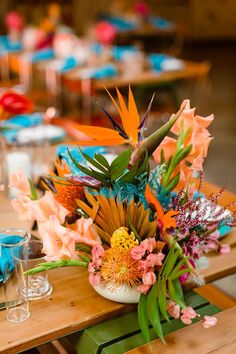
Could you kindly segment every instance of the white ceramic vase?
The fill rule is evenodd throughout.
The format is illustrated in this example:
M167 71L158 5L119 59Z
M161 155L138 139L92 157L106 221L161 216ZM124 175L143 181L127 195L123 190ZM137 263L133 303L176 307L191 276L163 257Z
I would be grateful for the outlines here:
M127 285L124 285L120 287L114 289L111 284L109 284L105 286L101 284L97 286L94 286L94 288L97 293L105 298L115 302L131 304L138 303L139 301L140 296L140 292L135 288L131 288Z

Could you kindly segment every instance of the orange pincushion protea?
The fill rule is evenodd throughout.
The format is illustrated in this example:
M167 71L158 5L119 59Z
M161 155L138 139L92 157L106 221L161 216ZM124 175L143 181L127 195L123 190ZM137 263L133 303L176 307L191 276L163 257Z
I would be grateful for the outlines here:
M102 262L101 267L101 278L106 282L111 282L111 288L114 289L121 286L125 284L131 287L137 286L141 283L142 273L139 267L139 262L131 257L130 250L122 250L119 248L108 248L105 252L101 259Z
M71 173L66 161L62 160L57 160L53 163L55 164L56 176L54 172L52 178L54 190L53 189L55 199L64 207L71 212L74 212L78 207L76 200L84 198L84 189L81 185L73 183L66 179L69 174ZM65 181L55 178L57 177L65 177Z
M54 183L54 185L58 193L54 195L55 199L63 206L68 210L72 212L76 210L78 207L76 201L78 199L83 199L84 195L84 191L82 186L72 185L60 185L56 183Z

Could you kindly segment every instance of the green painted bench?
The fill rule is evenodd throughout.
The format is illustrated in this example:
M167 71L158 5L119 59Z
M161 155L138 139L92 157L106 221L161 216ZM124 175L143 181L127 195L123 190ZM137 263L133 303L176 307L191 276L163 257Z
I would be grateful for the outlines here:
M81 331L68 336L67 339L79 354L122 354L127 351L144 344L145 342L140 331L136 311L114 318ZM209 304L209 302L191 290L192 291L187 292L185 296L186 304L193 307L199 314L204 315L204 314L211 315L218 313L220 309L213 305ZM185 326L181 321L173 319L168 323L164 318L162 321L164 336ZM150 331L151 341L157 338L152 328L150 326ZM199 321L199 317L197 317L193 322Z

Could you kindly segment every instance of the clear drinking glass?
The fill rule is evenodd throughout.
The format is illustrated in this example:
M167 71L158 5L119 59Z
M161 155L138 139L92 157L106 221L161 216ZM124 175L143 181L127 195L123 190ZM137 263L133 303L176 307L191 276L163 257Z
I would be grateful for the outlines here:
M36 300L41 299L51 294L52 290L52 287L48 280L48 274L46 270L42 272L28 275L28 282L27 287L25 283L21 283L21 287L19 288L19 292L21 296L28 298L30 300ZM32 239L28 242L27 255L27 259L21 259L22 266L25 270L29 270L36 267L39 264L44 262L45 255L42 250L43 248L43 243L39 240Z
M6 319L11 322L17 323L26 320L30 316L28 297L23 297L19 290L23 283L27 289L28 283L28 277L24 274L25 270L24 263L21 262L21 259L27 260L27 249L30 238L30 234L26 231L21 229L15 229L7 229L0 231L0 287L4 296L6 308Z

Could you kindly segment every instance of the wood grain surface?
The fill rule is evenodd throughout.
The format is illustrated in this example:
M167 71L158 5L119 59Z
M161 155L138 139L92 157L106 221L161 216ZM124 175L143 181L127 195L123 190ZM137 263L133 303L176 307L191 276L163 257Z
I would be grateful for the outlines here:
M167 345L165 347L159 339L152 342L153 349L152 352L147 345L142 346L126 352L126 354L149 354L153 353L172 354L207 354L211 353L218 354L232 354L236 353L236 306L220 313L215 316L218 320L217 325L205 330L200 322L176 331L166 336Z

